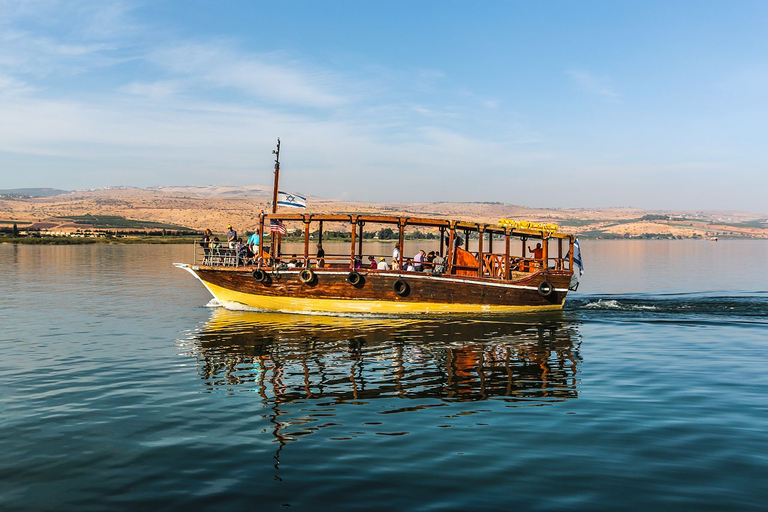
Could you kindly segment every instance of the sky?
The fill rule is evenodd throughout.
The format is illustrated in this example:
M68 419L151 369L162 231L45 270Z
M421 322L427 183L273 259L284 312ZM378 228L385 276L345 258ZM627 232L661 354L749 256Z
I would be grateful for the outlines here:
M275 140L281 139L281 190L338 199L380 202L490 201L537 207L593 208L626 206L660 210L733 210L768 213L768 1L484 1L212 1L184 0L106 1L0 0L0 188L49 187L70 190L111 186L272 185Z

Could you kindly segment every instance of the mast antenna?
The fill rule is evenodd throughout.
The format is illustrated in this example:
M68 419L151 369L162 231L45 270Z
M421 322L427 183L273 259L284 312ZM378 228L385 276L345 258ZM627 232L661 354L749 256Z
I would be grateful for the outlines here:
M272 212L273 214L277 212L278 191L279 185L279 173L280 167L279 160L280 148L281 142L278 136L276 149L272 151L272 154L276 155L275 161L274 174L275 175L273 191Z

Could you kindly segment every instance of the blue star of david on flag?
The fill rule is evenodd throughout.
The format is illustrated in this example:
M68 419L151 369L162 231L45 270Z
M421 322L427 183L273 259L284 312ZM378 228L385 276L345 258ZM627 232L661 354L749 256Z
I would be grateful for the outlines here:
M306 208L306 198L298 194L294 194L278 191L278 197L277 206L283 206L307 209Z

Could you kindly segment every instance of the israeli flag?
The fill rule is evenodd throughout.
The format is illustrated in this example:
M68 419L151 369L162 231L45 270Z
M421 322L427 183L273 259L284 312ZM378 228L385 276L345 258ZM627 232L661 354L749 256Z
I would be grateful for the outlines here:
M573 261L575 265L579 268L579 276L583 275L584 271L584 267L583 265L581 252L579 243L578 238L574 240L573 249Z
M293 194L280 191L278 191L278 198L277 205L290 207L301 208L306 209L306 198L297 194Z

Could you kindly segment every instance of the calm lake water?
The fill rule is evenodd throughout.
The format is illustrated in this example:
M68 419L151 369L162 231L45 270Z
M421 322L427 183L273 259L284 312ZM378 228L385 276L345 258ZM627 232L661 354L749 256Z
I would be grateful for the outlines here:
M398 319L298 316L227 310L215 306L201 284L171 263L191 259L190 246L0 246L0 384L0 510L8 510L522 510L764 510L768 504L768 243L763 241L583 241L586 270L579 292L570 295L563 313L487 318Z

